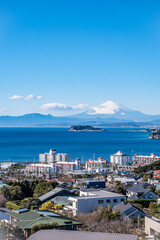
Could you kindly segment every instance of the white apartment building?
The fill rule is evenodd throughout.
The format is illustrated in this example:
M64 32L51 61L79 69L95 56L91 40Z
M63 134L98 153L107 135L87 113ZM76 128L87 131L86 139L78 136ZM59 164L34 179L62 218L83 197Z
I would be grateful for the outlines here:
M74 162L70 162L70 155L66 154L56 154L56 150L55 149L51 149L49 153L41 154L40 155L40 163L32 163L26 166L25 172L27 176L32 175L30 176L40 177L44 177L48 178L50 177L54 177L58 176L59 173L65 174L70 171L76 170L80 170L81 168L81 160L76 158Z
M48 164L54 161L61 162L70 162L70 155L69 155L65 153L56 153L56 149L50 149L49 153L40 154L39 157L39 161L42 163Z
M94 172L101 173L108 169L109 169L107 165L107 160L105 160L101 157L99 157L98 160L94 160L90 159L89 160L85 162L85 169L89 171Z
M16 164L11 161L2 161L0 165L1 166L1 170L5 170L12 166L14 164Z
M123 166L128 165L130 156L126 154L121 152L122 151L118 151L116 154L110 155L110 161L112 165L114 165Z
M112 207L121 202L127 203L126 202L126 196L111 192L109 192L104 190L100 190L98 191L80 191L80 196L74 197L69 197L69 201L71 201L71 205L66 206L64 209L65 210L70 211L68 210L72 211L73 215L75 216L81 213L89 213L95 209L96 208L102 207L104 208L108 207L108 205L112 206Z
M63 174L67 174L68 172L76 170L80 170L81 168L81 160L79 159L75 159L75 161L73 162L67 162L59 161L61 162L56 162L56 165L58 172L59 173Z
M149 164L153 162L158 161L160 160L160 156L156 156L156 155L155 153L151 153L151 155L149 156L145 155L144 157L144 155L140 155L136 154L132 157L132 163L133 165L140 164Z
M27 176L31 175L37 177L45 177L49 178L50 176L52 177L56 177L57 173L57 171L56 162L54 161L49 164L39 163L32 163L26 166L25 171L25 172Z

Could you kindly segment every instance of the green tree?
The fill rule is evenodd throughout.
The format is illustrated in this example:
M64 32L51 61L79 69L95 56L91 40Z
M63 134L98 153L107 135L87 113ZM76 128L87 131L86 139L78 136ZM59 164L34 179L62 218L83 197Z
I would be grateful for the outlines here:
M125 189L122 187L120 181L116 181L114 187L115 192L120 194L124 194L125 196L126 192Z
M55 182L51 182L41 181L43 182L38 183L36 187L35 188L34 193L34 197L36 197L36 198L54 189L57 185L57 183Z
M23 194L22 190L20 186L11 186L10 188L6 187L4 187L2 188L2 192L5 198L10 201L16 200L20 200L24 198L24 192Z

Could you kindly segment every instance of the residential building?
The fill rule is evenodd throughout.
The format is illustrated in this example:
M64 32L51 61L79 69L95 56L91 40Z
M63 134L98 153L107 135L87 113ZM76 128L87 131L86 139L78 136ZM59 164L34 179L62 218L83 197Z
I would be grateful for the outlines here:
M56 164L58 175L59 173L62 174L66 174L71 171L80 170L81 168L81 160L79 159L75 159L75 161L73 162L62 162L64 161L56 162Z
M79 187L83 189L96 188L96 189L99 188L105 188L106 186L106 182L103 178L103 180L99 179L92 179L88 178L84 178L82 179L77 179L76 182L76 186Z
M153 178L156 179L160 179L160 170L156 170L155 169Z
M151 190L147 189L144 188L139 186L134 185L128 189L126 193L127 197L128 195L128 200L144 199L156 199L157 195L153 192Z
M130 156L120 151L119 150L116 154L110 155L110 161L112 165L125 166L129 164L129 160Z
M101 190L97 191L80 191L80 196L74 197L69 197L70 202L71 200L71 205L68 206L63 209L69 211L70 210L73 214L75 216L81 213L89 213L95 209L96 208L102 207L105 208L109 206L107 205L111 205L112 207L121 202L126 202L126 196L111 192L109 192L104 190Z
M64 177L58 179L57 182L59 185L60 186L64 186L64 187L68 186L69 187L73 185L74 179L68 176L64 176Z
M56 177L57 175L57 168L55 160L54 162L48 163L50 164L38 163L33 163L26 165L25 172L26 176L35 176L36 178L41 177L48 178L52 177Z
M121 183L128 184L134 184L139 177L142 177L139 175L126 172L125 175L122 171L122 173L118 172L116 175L116 173L112 173L107 176L107 180L110 182L120 181Z
M136 154L132 157L132 163L133 165L140 164L148 164L152 163L156 161L159 161L160 160L160 156L156 156L156 155L155 153L151 153L151 155L149 156L145 155L144 157L144 155L140 155Z
M52 229L48 230L41 230L30 236L28 240L45 240L43 239L51 240L55 239L56 240L67 240L65 239L72 240L138 240L138 235L127 234L111 233L96 232L80 231L71 231L59 230Z
M134 219L139 217L142 218L143 218L147 215L144 212L134 206L129 203L125 204L126 203L122 202L113 207L113 211L118 211L120 212L120 216L123 218L127 218L131 219L129 218Z
M137 181L133 183L133 186L136 186L141 187L146 189L150 187L154 187L155 186L150 183L142 181Z
M149 235L159 235L160 237L160 219L153 217L145 216L145 233Z
M52 224L56 223L58 229L71 230L76 230L82 223L65 217L61 215L50 211L44 210L36 210L36 211L25 209L21 209L13 212L9 212L6 214L10 215L10 221L12 225L17 226L22 229L26 237L28 237L30 236L32 227L33 227L40 224Z
M32 163L26 166L25 170L25 174L28 176L42 177L47 178L52 178L58 176L59 173L63 174L67 174L67 172L75 170L80 170L81 166L81 160L76 158L74 162L63 161L59 161L55 160L51 162L51 158L52 159L60 159L56 157L54 158L54 152L52 155L53 150L49 150L52 152L47 155L46 155L42 156L42 159L40 159L40 163ZM47 156L47 160L44 160L46 157ZM63 160L62 158L61 160ZM44 159L43 158L44 156Z
M50 163L55 161L60 162L70 162L70 155L69 155L65 153L56 153L56 149L50 149L49 153L40 154L39 157L40 164L41 163L50 164Z
M89 159L89 160L85 162L85 169L91 172L103 173L105 171L109 169L109 163L108 165L107 160L105 160L101 157L99 158L97 159L99 160L95 160Z
M133 184L136 180L132 177L118 176L116 177L114 177L114 181L118 181L125 184Z
M1 170L6 170L14 164L16 164L11 161L2 161L0 165L1 166Z
M116 165L116 170L121 172L126 171L134 171L138 166L137 165L133 165L129 164L130 165L120 165L122 166ZM113 164L112 168L113 170L113 165L115 167Z

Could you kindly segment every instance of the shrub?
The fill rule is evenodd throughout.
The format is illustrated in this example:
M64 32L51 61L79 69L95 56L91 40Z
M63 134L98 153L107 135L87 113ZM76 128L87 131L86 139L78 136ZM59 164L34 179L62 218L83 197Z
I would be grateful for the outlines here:
M58 224L56 223L53 223L49 224L42 224L36 225L31 228L31 234L35 233L40 230L43 229L52 229L57 228Z
M16 201L9 201L7 202L6 203L6 207L7 209L18 210L22 207L20 206L18 206Z

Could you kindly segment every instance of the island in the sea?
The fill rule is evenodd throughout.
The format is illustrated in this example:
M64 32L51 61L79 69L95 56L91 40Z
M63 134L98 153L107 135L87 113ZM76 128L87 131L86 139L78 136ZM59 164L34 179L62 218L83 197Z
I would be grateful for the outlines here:
M104 131L104 129L102 128L96 128L89 125L75 125L71 126L71 127L69 131L79 131L77 132L82 131Z

